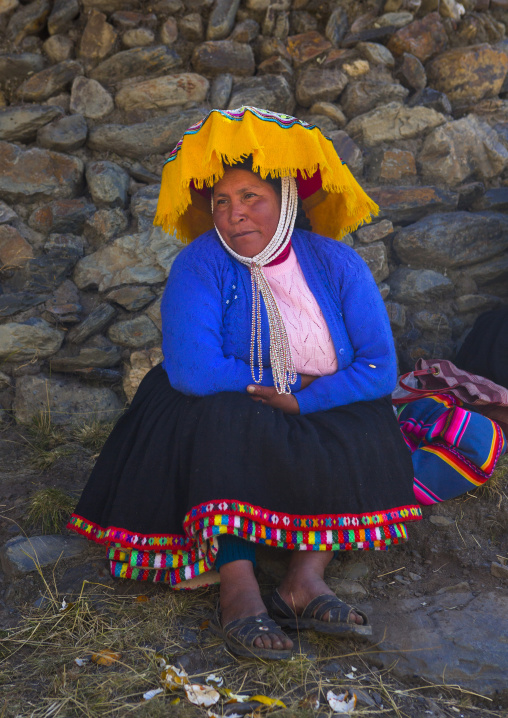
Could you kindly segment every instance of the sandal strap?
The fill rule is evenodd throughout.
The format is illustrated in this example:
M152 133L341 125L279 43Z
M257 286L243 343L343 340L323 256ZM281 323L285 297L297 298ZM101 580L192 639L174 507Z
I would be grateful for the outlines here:
M301 619L313 618L319 621L324 621L324 616L329 613L326 622L335 623L352 623L349 619L352 612L358 612L357 610L339 599L338 597L325 594L313 598L307 605L301 615Z
M282 638L287 638L280 627L269 617L266 612L256 616L251 616L231 621L222 628L224 634L228 640L233 640L246 647L253 647L255 639L270 632Z
M273 613L276 613L277 617L282 618L295 619L298 617L294 611L280 595L278 589L275 589L270 597L268 602Z

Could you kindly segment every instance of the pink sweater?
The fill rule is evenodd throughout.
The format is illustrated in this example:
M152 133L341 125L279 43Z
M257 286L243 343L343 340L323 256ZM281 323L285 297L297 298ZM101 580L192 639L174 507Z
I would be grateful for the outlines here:
M272 266L265 266L263 270L281 312L289 339L296 372L316 376L331 375L337 371L338 365L334 346L326 322L319 306L306 281L292 247L288 258L282 263Z

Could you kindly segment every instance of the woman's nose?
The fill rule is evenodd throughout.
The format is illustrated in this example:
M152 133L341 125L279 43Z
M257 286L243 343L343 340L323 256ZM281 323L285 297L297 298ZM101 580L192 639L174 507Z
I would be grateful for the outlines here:
M230 205L230 221L235 223L245 220L245 209L243 205L240 201L232 201Z

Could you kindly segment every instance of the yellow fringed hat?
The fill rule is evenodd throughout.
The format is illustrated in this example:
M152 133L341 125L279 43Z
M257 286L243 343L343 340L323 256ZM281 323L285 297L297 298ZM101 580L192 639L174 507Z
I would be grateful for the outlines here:
M232 110L212 110L205 118L188 129L169 156L163 168L161 187L154 224L162 226L165 232L172 232L186 244L213 227L209 198L211 187L224 175L224 164L232 165L252 155L252 169L264 179L269 175L273 177L295 176L304 209L314 232L335 239L339 239L376 215L379 209L363 190L337 154L330 139L324 136L319 128L290 116L248 106Z

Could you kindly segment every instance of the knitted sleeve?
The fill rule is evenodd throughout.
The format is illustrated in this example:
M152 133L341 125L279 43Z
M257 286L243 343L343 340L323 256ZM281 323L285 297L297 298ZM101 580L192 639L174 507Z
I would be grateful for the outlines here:
M252 379L250 367L247 363L233 356L225 356L223 350L220 272L212 266L204 266L195 261L190 261L185 250L177 257L172 267L161 305L164 364L169 380L173 387L185 394L203 396L225 391L236 391L245 392ZM268 386L273 385L273 377L271 369L264 368L262 384Z
M333 253L328 258L330 274L335 290L339 293L342 306L342 318L354 351L354 357L351 364L331 375L318 378L308 387L295 394L299 404L301 415L348 404L359 401L373 400L390 394L396 384L396 357L390 324L384 303L371 273L363 259L351 250L347 255L347 263L346 267Z

